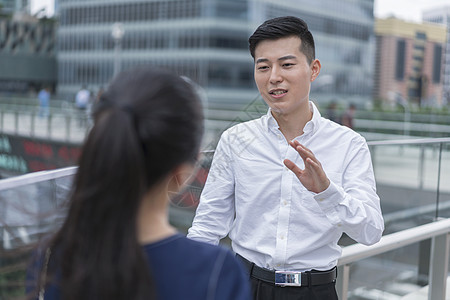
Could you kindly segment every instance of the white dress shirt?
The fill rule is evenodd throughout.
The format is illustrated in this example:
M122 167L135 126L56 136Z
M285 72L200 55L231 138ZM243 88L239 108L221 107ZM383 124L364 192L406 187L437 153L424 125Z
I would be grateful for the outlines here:
M270 111L265 115L258 119L236 125L223 133L216 149L210 171L204 187L192 226L189 230L188 237L197 240L216 244L229 233L233 250L260 267L277 270L307 271L312 269L327 270L335 266L341 254L341 247L337 244L343 232L359 243L366 244L375 244L381 237L384 227L379 198L376 193L375 182L369 149L364 138L350 129L323 118L311 101L312 119L304 126L304 133L295 139L312 151L320 162L331 183L326 190L318 194L309 191L303 186L294 173L284 166L283 161L286 157L303 169L304 163L300 156L286 141Z

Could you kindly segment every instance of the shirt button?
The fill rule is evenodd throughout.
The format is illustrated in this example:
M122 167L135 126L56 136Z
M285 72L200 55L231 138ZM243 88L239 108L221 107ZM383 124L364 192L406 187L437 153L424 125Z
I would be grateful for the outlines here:
M280 238L282 240L284 240L284 235L281 235Z
M283 202L283 205L287 206L285 205L287 205L287 201L285 199Z

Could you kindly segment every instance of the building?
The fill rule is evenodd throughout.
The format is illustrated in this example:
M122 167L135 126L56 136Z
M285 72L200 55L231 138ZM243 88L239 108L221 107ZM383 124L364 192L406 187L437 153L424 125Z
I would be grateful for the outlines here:
M44 86L56 87L57 74L55 48L55 41L56 29L54 20L44 19L37 19L24 13L15 13L11 16L0 17L0 94L26 94L35 92Z
M94 91L107 84L114 73L114 67L128 68L134 65L151 64L166 67L191 78L206 89L209 100L222 103L247 103L259 95L253 82L253 62L248 50L248 37L260 23L269 18L284 15L296 15L306 20L316 40L316 53L323 66L322 73L312 87L312 96L319 101L337 100L360 102L370 101L372 86L372 58L374 47L373 22L373 0L318 0L314 2L303 0L136 0L58 0L60 24L58 35L58 92L71 98L84 83ZM123 37L114 39L112 33L113 23L122 23Z
M439 106L442 102L442 60L446 31L445 27L441 25L412 23L393 18L376 20L375 30L376 38L376 47L374 91L374 98L386 101L399 102L407 100L420 106Z
M443 105L450 105L450 6L446 6L444 7L440 7L430 10L424 11L422 15L423 21L447 25L447 34L443 62Z
M30 0L0 0L0 15L11 15L15 12L29 12L29 6Z

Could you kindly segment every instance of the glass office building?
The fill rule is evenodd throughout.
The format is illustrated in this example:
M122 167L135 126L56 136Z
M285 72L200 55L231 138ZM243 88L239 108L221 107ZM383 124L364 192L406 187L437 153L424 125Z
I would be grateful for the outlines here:
M56 26L54 20L37 19L19 10L9 15L8 14L0 16L0 94L15 94L28 95L38 91L45 86L51 87L52 90L56 86L57 76L55 48L55 36Z
M20 12L18 11L24 12L28 12L30 3L29 4L30 0L0 0L0 15L5 15L12 14L15 12Z
M63 95L72 95L85 83L92 91L106 85L114 73L114 66L120 64L122 69L137 65L150 64L169 68L189 77L207 89L209 100L224 103L247 103L258 95L253 79L253 62L248 50L248 38L257 26L266 19L284 15L296 15L307 21L316 40L316 54L323 64L322 73L313 85L312 96L319 101L339 100L358 102L368 101L371 96L374 40L373 29L373 0L318 0L313 2L304 0L174 0L167 1L137 0L117 1L113 0L58 0L60 25L58 33L59 93ZM112 38L113 23L122 23L124 34L119 43Z

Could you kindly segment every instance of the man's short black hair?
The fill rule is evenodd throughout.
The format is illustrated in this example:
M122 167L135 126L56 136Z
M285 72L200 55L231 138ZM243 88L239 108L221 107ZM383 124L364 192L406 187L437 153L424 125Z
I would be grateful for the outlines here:
M279 17L267 20L257 28L253 34L249 39L249 49L253 58L255 58L255 49L259 42L266 40L275 40L286 37L295 36L299 37L301 41L300 51L306 56L309 64L315 59L315 46L313 37L307 26L306 22L299 18L292 16L285 16L283 17Z

